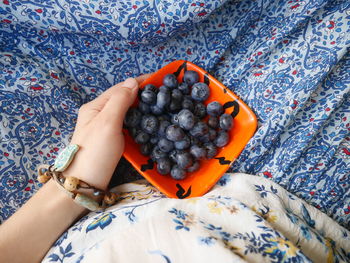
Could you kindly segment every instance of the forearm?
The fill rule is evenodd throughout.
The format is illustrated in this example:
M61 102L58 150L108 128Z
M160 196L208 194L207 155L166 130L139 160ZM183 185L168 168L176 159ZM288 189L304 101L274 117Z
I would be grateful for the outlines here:
M50 180L22 207L0 227L0 262L29 262L39 262L45 255L51 246L62 233L67 229L79 218L87 212L85 208L73 202L71 198L63 192L59 188L53 180Z

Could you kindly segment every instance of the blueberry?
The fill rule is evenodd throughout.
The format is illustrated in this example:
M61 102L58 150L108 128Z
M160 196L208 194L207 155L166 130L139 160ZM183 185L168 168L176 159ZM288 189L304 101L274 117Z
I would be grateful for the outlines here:
M153 161L156 161L162 158L166 158L167 157L167 153L164 152L160 150L158 146L155 146L152 151L150 156Z
M194 109L194 104L192 100L192 99L185 97L182 102L182 107L183 109L187 109L191 111L195 110Z
M213 116L209 116L208 123L208 124L210 127L215 129L219 127L219 120L218 118Z
M149 156L157 163L157 171L162 175L170 174L175 180L183 180L186 176L186 172L196 172L200 167L200 160L205 158L210 159L215 157L217 153L217 147L223 147L228 143L229 137L227 130L231 129L233 125L233 120L231 115L223 114L223 106L217 101L212 102L205 106L203 102L210 96L210 88L204 83L198 82L199 76L197 72L193 71L186 71L183 79L183 83L179 84L175 75L171 74L166 75L163 80L163 85L158 90L155 85L150 84L146 85L140 92L140 101L138 107L130 109L126 115L124 122L125 126L129 129L129 133L140 146L140 151L142 155ZM207 122L202 121L208 113L209 117ZM215 130L220 128L219 133Z
M211 128L210 127L208 132L210 141L214 141L217 136L217 134L216 130L215 130Z
M157 160L157 169L158 173L162 174L163 175L169 174L171 170L171 161L167 158L162 158Z
M166 135L166 131L167 127L171 125L171 123L169 121L165 120L161 121L160 122L158 131L158 135L161 137L165 137Z
M173 150L174 148L174 143L171 141L165 138L160 138L158 142L158 146L160 150L167 153Z
M147 144L142 144L140 147L140 151L142 155L147 156L149 156L151 153L153 149L153 145L150 143L145 143Z
M158 116L162 114L163 114L163 109L158 107L157 105L151 105L150 108L153 115L157 115Z
M227 144L229 140L229 136L227 132L225 131L219 131L217 136L215 140L214 141L215 145L218 147L222 147L226 145L227 145Z
M175 142L176 141L180 141L184 139L185 135L184 131L177 125L173 125L175 124L168 126L168 128L166 130L166 138L170 140Z
M177 124L178 126L179 122L178 114L172 114L171 117L171 123L173 124Z
M190 149L190 152L195 159L200 160L205 158L207 154L207 152L205 148L197 145L192 145Z
M226 130L230 130L233 126L233 119L231 115L227 114L222 114L220 117L219 124L221 129Z
M137 127L139 124L141 120L142 116L141 112L139 111L135 108L130 108L126 114L124 121L125 126L130 128L131 127Z
M182 152L184 153L178 153L176 157L177 159L177 165L181 168L185 169L189 167L193 164L193 159L190 153L186 152Z
M171 151L168 155L171 161L175 163L177 162L176 159L176 158L178 151L175 149Z
M199 162L197 161L193 163L192 166L191 166L187 168L187 172L190 172L191 173L196 171L199 170L200 166Z
M182 94L186 95L190 93L190 88L187 83L186 83L182 82L184 83L179 84L178 88L182 93Z
M157 107L161 108L162 110L168 103L169 105L170 101L171 97L169 92L160 91L157 95L157 99L156 103Z
M168 87L173 89L177 87L178 83L176 76L172 74L167 74L163 79L163 84Z
M207 84L201 82L197 82L192 86L191 95L194 100L199 101L204 101L209 97L210 93L209 88Z
M150 143L154 145L158 144L159 138L158 136L155 136L150 138Z
M210 139L209 132L205 134L204 135L199 137L199 139L202 143L206 143L212 141Z
M185 178L186 176L186 172L178 166L176 165L174 165L171 170L171 177L176 180L181 180Z
M141 128L147 133L151 134L155 133L158 129L159 123L158 125L158 120L155 116L149 115L144 115L142 118L141 124Z
M168 105L167 106L167 110L171 113L176 113L180 110L181 110L182 105L182 101L175 100L171 100L170 104Z
M200 121L199 123L198 121L190 131L190 134L195 137L205 136L206 132L207 134L209 129L207 124L203 122Z
M214 144L210 142L208 143L206 143L203 145L207 152L206 158L208 159L212 159L217 153L217 150Z
M147 143L150 139L150 138L149 134L145 133L147 132L142 131L138 132L138 133L135 138L135 142L139 144L143 144Z
M201 119L205 117L206 115L206 107L203 103L199 102L200 103L195 103L194 109L193 111L194 115Z
M171 94L171 98L172 100L181 101L183 100L183 96L182 92L178 89L173 89Z
M215 101L210 103L207 105L207 114L209 114L211 116L217 117L221 115L223 112L223 107L219 102Z
M174 144L176 149L181 150L183 150L189 148L191 144L191 141L189 137L187 136L185 136L183 140L179 141L176 141Z
M170 95L170 93L172 89L166 86L162 85L159 89L159 92L168 92Z
M132 127L128 129L131 136L131 137L135 138L137 135L139 131L137 128L133 127Z
M146 91L150 90L151 91L155 93L157 92L157 87L155 85L151 84L146 84L148 85L144 86L143 90Z
M185 72L183 78L183 82L184 82L190 86L191 86L198 82L199 78L199 74L195 71L189 70Z
M146 103L151 105L156 103L157 96L156 93L150 90L143 90L141 93L141 100Z
M180 127L186 130L189 130L193 128L195 124L195 117L191 111L187 109L183 109L177 114L178 118L178 122Z
M145 114L149 114L151 111L150 106L146 103L145 103L142 101L140 101L138 105L138 108L141 113Z
M165 120L170 122L171 119L168 114L163 114L159 116L158 117L159 122L164 121L165 121Z
M190 136L191 145L199 145L200 144L200 140L196 137L192 136Z

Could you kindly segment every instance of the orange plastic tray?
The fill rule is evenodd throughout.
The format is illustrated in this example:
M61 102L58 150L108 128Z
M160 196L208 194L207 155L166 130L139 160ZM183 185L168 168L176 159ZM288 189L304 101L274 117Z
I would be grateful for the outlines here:
M255 115L247 105L237 97L237 96L204 70L190 62L179 60L171 63L162 68L141 84L141 88L148 84L153 84L158 87L161 87L163 78L166 74L173 73L177 75L178 81L182 81L183 74L187 70L194 70L199 73L200 81L208 84L211 92L209 98L204 102L207 104L213 101L217 101L224 105L225 113L231 114L234 118L234 128L229 132L230 140L228 144L220 149L214 159L201 161L201 165L199 170L188 174L186 178L182 180L174 180L168 175L164 176L159 174L156 169L156 164L148 157L142 155L139 150L139 145L136 144L125 128L124 131L126 143L125 146L124 157L134 166L136 170L152 184L168 197L177 198L185 198L201 196L210 190L216 183L239 155L255 132L257 125L257 120ZM138 100L135 100L134 106L138 105Z

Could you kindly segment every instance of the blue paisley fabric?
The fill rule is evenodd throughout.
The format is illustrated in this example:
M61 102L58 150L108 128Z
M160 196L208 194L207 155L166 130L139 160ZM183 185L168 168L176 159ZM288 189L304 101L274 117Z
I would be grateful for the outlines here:
M287 263L308 262L350 262L350 232L335 222L322 212L301 200L270 180L247 174L226 174L212 190L202 197L179 200L167 198L144 180L122 185L113 189L119 197L118 203L103 212L89 214L75 224L59 238L45 256L43 262L100 262L102 258L104 262L223 262L283 262Z
M102 0L27 0L0 0L0 220L6 219L18 209L40 186L35 177L36 166L41 163L53 163L59 150L67 145L74 129L78 108L114 84L128 77L155 71L173 60L182 59L190 61L204 68L237 94L251 107L258 117L258 130L230 170L259 175L272 180L328 215L345 227L350 228L350 93L350 2L346 0L277 0L234 1L216 0L201 1L187 0L171 1L157 0L150 1L132 0L118 1Z

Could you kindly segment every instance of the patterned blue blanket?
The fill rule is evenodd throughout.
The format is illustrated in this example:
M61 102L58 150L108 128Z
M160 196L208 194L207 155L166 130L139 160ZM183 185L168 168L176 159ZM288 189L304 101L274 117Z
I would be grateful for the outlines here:
M35 179L35 168L40 163L52 163L58 151L68 143L73 130L79 106L95 97L113 84L132 76L155 71L171 61L179 59L188 60L206 69L241 97L255 112L259 120L258 131L230 170L249 173L269 178L330 216L345 227L350 227L350 93L350 2L346 0L235 1L215 0L204 1L186 0L121 1L101 0L21 0L0 0L0 221L6 219L41 186Z

